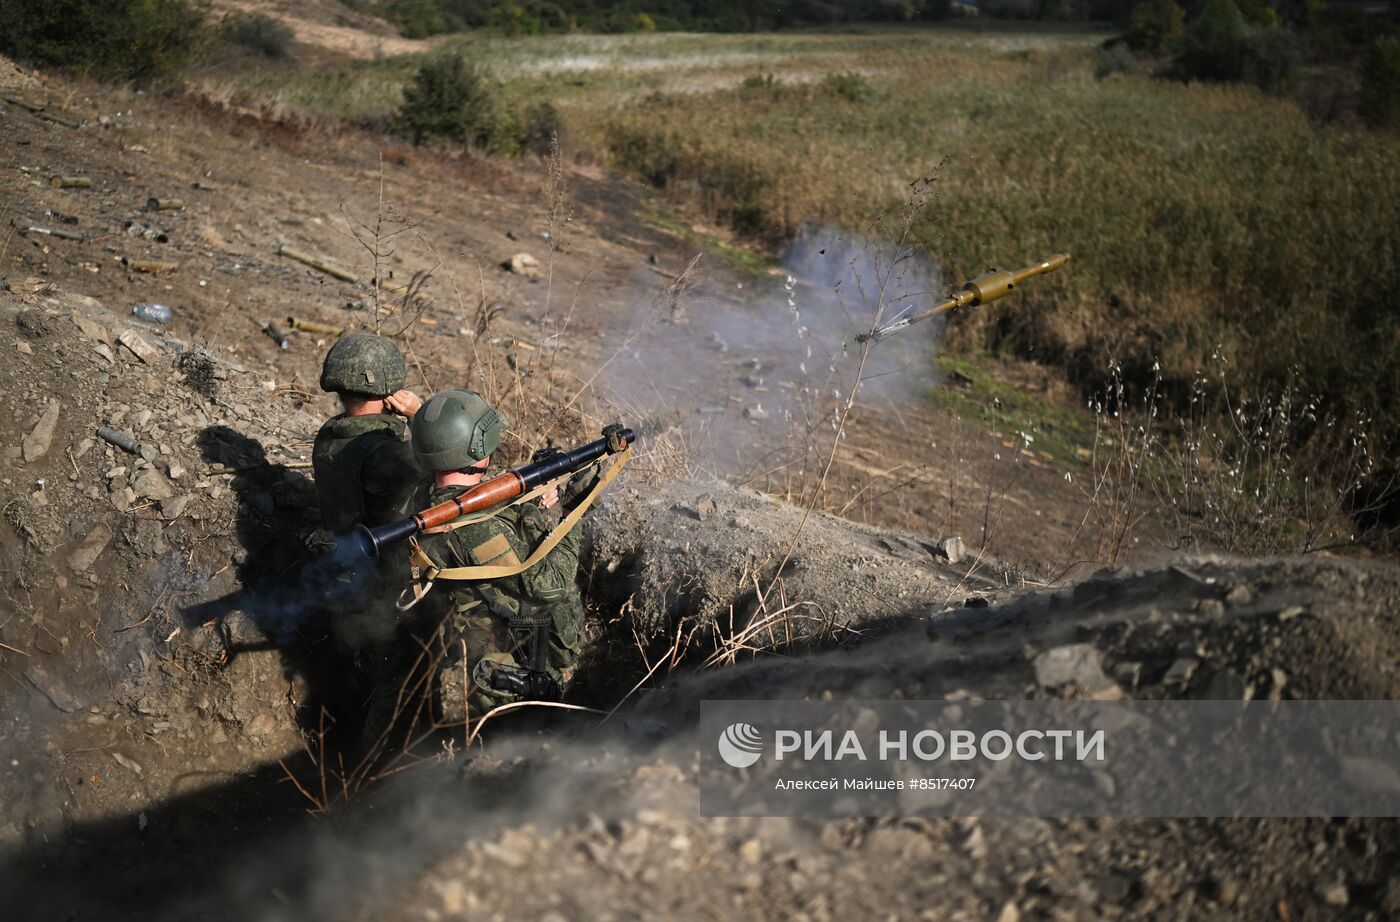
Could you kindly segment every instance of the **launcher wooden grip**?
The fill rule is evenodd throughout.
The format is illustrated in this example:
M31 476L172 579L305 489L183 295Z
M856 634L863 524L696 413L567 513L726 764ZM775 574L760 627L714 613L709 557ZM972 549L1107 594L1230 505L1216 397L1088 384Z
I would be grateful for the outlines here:
M464 515L485 510L508 502L525 493L525 482L516 472L508 470L459 496L422 511L415 516L421 529L434 528L451 522Z

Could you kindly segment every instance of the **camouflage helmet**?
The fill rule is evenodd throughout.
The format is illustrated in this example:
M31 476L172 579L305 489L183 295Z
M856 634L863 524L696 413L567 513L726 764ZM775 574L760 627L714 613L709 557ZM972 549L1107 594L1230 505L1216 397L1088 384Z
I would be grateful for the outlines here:
M426 402L410 421L413 450L421 466L429 471L459 470L470 467L493 453L499 444L501 434L509 425L507 419L495 410L477 393L465 390L447 390L434 395Z
M387 397L403 387L406 375L405 360L396 346L388 338L368 333L353 333L341 337L329 350L324 361L320 381L320 388L326 391L367 395L373 397Z

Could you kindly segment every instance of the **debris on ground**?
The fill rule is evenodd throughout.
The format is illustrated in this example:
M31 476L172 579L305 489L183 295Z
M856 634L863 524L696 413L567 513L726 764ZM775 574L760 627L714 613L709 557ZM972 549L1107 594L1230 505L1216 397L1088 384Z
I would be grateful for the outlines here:
M541 277L541 264L537 258L527 253L521 252L513 255L502 264L502 268L522 277L533 280Z

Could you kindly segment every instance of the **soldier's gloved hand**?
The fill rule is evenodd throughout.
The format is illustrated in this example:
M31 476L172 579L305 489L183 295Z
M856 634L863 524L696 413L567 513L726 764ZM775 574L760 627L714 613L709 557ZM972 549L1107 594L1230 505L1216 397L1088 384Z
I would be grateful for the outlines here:
M576 506L587 494L599 480L599 472L597 466L591 466L577 473L566 483L562 489L560 498L563 509L571 512Z

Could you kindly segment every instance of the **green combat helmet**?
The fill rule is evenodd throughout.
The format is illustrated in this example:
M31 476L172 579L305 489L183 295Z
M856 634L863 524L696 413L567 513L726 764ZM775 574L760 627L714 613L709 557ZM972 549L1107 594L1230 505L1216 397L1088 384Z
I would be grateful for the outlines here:
M374 397L387 397L402 388L406 377L406 362L398 349L388 338L368 333L353 333L342 337L333 345L326 355L320 380L320 389L331 392L359 394Z
M434 395L426 402L410 422L413 450L422 469L432 472L464 469L472 466L494 452L499 443L501 434L509 425L507 419L495 410L478 394L465 390L447 390Z

